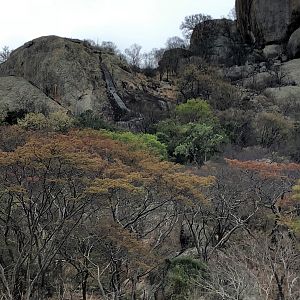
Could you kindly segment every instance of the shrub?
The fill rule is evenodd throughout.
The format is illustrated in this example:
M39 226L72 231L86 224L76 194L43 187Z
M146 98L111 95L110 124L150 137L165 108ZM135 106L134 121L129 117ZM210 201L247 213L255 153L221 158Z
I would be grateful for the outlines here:
M278 113L262 112L257 117L254 121L253 127L254 127L257 135L257 139L258 143L264 147L268 148L272 146L277 148L281 143L288 140L290 134L292 133L294 125L293 122Z
M113 125L109 124L102 119L101 116L100 116L96 114L91 110L87 110L79 115L76 119L75 121L76 125L77 126L81 128L89 128L97 130L101 129L105 129L112 130L114 129Z
M205 265L201 261L193 259L189 257L183 258L177 258L170 261L168 266L167 273L164 286L167 299L172 299L176 300L187 299L188 296L192 294L196 281L200 282L202 279L207 277L207 269Z
M52 130L60 132L65 132L69 129L74 126L75 122L73 118L69 116L66 112L60 111L56 111L58 112L51 113L49 116L49 124Z
M117 140L128 144L135 150L145 150L150 152L158 156L162 159L167 159L168 155L167 153L167 149L166 145L162 143L158 140L157 136L150 134L135 134L131 132L114 132L105 130L101 131L107 136L115 140Z
M41 113L29 113L23 118L25 119L18 119L18 125L22 128L28 130L44 130L49 127L49 124L47 118Z
M199 123L208 122L212 122L214 121L214 117L210 106L207 102L199 98L195 98L197 99L191 99L186 102L186 103L178 105L175 110L176 111L176 115L179 121L184 124L185 123L195 122Z

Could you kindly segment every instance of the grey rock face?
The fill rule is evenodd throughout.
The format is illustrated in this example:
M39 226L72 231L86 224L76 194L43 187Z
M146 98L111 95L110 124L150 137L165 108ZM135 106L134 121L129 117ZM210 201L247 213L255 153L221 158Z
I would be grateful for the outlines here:
M291 36L288 43L287 48L289 57L292 58L296 58L300 57L300 28L298 28Z
M42 96L47 97L75 115L79 114L87 110L91 110L104 118L117 121L121 118L134 118L151 113L154 111L163 112L161 101L169 101L162 98L159 89L160 83L152 83L150 79L138 73L132 72L128 64L122 60L116 55L104 49L91 46L88 42L54 36L47 36L38 38L27 43L14 51L6 62L0 65L0 76L12 76L21 77L41 91Z
M54 112L60 110L64 110L64 108L52 99L48 97L37 88L24 79L19 77L11 76L7 76L5 77L0 77L0 111L1 117L5 117L6 113L9 111L21 110L48 113Z
M281 69L281 71L284 75L283 82L287 85L291 85L291 84L300 86L300 59L294 59L282 64Z
M286 42L293 31L295 31L300 25L300 0L236 0L236 7L238 23L238 27L244 39L260 45L264 45L274 43L274 44L279 43Z
M209 20L199 24L195 28L192 35L190 43L190 50L195 54L203 57L212 63L223 64L229 66L241 63L245 55L245 50L241 40L241 36L237 30L236 22L225 19L221 19L217 20Z
M78 114L86 110L90 109L98 111L102 111L104 106L108 103L106 92L106 85L102 77L99 54L95 52L81 41L61 38L54 36L48 36L39 38L27 43L13 52L8 60L4 63L0 65L0 76L11 75L22 77L34 85L42 91L49 97L53 99L72 112Z
M268 45L263 49L263 53L266 58L269 59L274 59L280 57L283 53L283 49L282 45L277 45L272 44L274 45Z

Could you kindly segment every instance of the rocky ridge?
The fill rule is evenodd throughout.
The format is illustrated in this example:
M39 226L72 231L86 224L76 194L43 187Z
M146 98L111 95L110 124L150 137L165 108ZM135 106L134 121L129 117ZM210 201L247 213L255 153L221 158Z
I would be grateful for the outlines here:
M8 76L21 78L30 85L36 87L48 101L44 101L46 106L52 106L55 102L58 107L62 107L76 116L87 110L91 110L107 119L118 120L125 117L130 112L132 116L136 117L144 113L135 109L136 102L143 108L160 111L168 107L167 101L173 101L161 95L159 81L150 81L144 76L134 73L128 65L114 54L92 46L88 42L54 36L44 36L28 42L14 51L6 62L0 65L0 79ZM13 102L19 103L18 97L13 99L7 94L0 99L0 103ZM30 92L27 97L32 97Z

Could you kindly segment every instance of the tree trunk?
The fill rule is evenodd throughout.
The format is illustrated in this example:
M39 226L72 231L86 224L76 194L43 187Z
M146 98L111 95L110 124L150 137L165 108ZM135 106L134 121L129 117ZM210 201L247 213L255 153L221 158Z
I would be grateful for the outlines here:
M84 272L82 282L82 298L83 300L87 300L87 285L88 273L86 272Z

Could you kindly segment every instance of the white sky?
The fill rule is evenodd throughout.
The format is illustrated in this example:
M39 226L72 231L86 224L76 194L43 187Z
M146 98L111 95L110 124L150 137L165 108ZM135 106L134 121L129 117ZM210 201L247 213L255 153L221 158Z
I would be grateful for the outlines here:
M229 11L234 7L234 0L1 0L0 37L0 47L7 45L13 49L18 47L28 41L40 36L51 35L83 39L92 39L99 42L104 41L113 41L122 50L134 43L142 44L144 52L155 48L163 47L167 38L177 35L182 36L179 27L185 16L198 13L208 14L215 18L228 15Z

